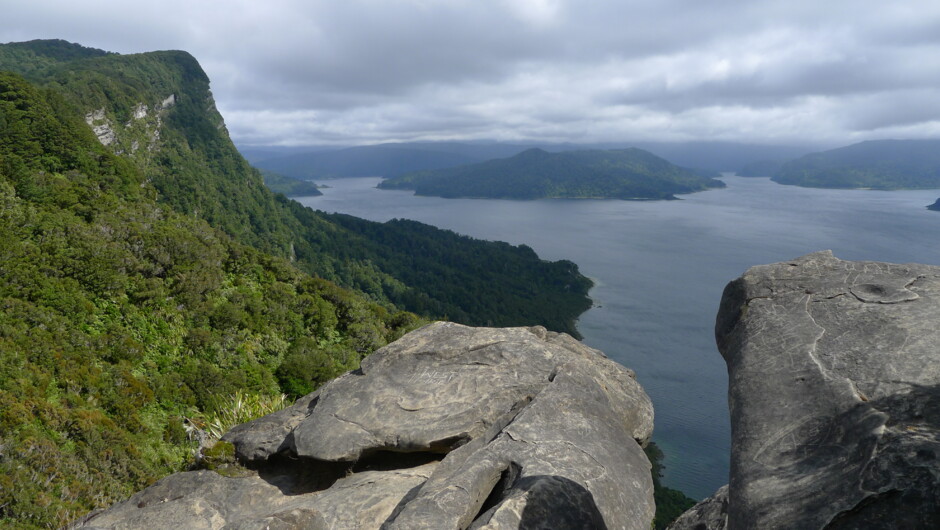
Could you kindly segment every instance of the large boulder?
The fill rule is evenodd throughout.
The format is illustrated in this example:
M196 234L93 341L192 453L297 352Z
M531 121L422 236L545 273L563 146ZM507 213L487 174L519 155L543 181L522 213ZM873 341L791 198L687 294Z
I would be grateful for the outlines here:
M732 438L731 468L727 502L710 505L726 512L729 528L940 528L940 266L841 261L828 252L819 252L788 262L752 268L726 287L716 323L717 342L728 367ZM724 519L713 512L698 528L713 528Z
M653 415L650 401L630 371L566 335L548 332L543 328L472 328L450 323L436 323L409 334L365 359L360 370L344 375L282 411L232 429L224 438L251 472L245 476L225 477L210 471L181 473L167 478L118 505L83 521L84 528L151 527L205 528L379 528L397 529L506 528L649 528L654 513L650 465L641 448L651 436Z

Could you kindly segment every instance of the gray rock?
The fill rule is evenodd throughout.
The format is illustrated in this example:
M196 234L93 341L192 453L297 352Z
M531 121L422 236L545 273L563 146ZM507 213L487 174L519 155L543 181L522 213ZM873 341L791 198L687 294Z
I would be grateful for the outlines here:
M288 449L288 439L293 429L307 416L319 397L319 390L299 399L291 406L248 423L238 425L223 435L222 441L236 441L236 455L240 461L251 461L266 460L273 455Z
M409 334L365 359L360 370L344 375L284 410L230 430L223 439L236 446L236 455L254 471L249 477L227 478L208 471L173 475L118 505L83 522L87 528L149 527L224 528L382 528L392 529L507 528L649 528L653 515L651 468L641 448L651 436L653 415L650 401L630 371L571 338L539 328L471 328L450 323L436 323Z
M723 530L728 527L728 486L726 485L718 489L714 495L701 501L684 513L668 526L668 530Z
M365 471L337 480L328 489L304 493L286 492L281 487L294 479L287 475L272 476L262 473L239 478L224 477L212 471L178 473L162 480L102 513L92 515L77 526L86 529L144 528L217 529L222 528L234 530L315 529L378 528L392 513L400 501L427 479L436 464L431 464L390 472Z
M819 252L788 262L752 268L726 287L715 327L719 348L728 365L732 439L728 518L730 528L940 528L940 266L839 261L829 252Z

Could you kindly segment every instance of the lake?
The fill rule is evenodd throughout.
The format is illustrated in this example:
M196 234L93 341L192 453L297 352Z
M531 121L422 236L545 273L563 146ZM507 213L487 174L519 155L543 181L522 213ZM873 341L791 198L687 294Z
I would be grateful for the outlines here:
M596 306L582 315L577 325L586 342L634 371L655 405L655 441L666 452L664 483L700 500L728 481L730 434L727 405L727 372L713 340L714 320L724 286L751 266L787 260L818 250L830 249L841 259L940 264L940 213L924 209L940 196L939 190L896 191L826 190L777 185L766 178L725 177L727 188L685 195L678 201L557 200L523 201L418 197L406 191L375 190L379 178L330 180L323 196L297 199L304 205L329 212L340 212L378 221L400 218L413 219L473 237L529 245L545 260L572 259L597 285L589 292Z

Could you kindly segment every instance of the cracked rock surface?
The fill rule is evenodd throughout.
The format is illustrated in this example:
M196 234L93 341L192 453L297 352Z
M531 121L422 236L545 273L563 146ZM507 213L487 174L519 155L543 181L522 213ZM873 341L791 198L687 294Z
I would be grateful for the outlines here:
M364 359L361 369L342 376L284 410L232 429L223 439L235 445L237 457L254 471L243 477L223 477L211 471L181 473L169 477L104 512L84 520L85 528L165 527L188 528L341 528L434 529L575 528L648 529L654 513L649 462L641 449L652 433L653 407L631 372L568 336L537 328L472 328L450 323L436 323L411 333Z
M784 263L754 267L726 287L716 323L716 339L729 371L729 400L732 430L731 472L727 503L711 504L727 511L728 528L940 528L940 266L841 261L826 250Z

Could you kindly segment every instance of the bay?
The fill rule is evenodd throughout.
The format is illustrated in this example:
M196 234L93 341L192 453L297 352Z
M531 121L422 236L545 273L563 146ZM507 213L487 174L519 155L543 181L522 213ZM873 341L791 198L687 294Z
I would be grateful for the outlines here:
M582 315L577 325L586 343L633 370L655 405L655 440L666 453L664 484L701 499L727 482L730 438L727 404L727 372L713 340L714 319L724 286L751 266L791 259L811 252L830 249L841 259L940 264L940 213L924 209L940 195L938 190L890 191L812 189L778 185L765 178L726 177L727 188L686 195L679 201L559 200L524 201L417 197L406 191L375 190L380 178L329 180L322 196L297 199L306 206L329 212L340 212L377 221L408 218L478 238L530 245L544 260L571 259L597 284L589 293L596 306Z

